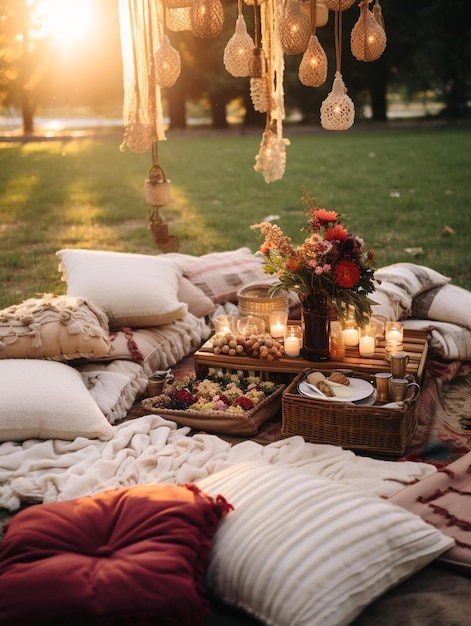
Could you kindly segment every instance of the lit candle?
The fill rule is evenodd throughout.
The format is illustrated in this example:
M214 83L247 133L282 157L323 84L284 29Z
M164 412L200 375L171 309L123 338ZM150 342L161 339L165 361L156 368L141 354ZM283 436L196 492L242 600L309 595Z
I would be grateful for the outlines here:
M299 356L300 352L300 342L298 337L294 335L289 335L285 337L284 346L285 354L291 357L295 357Z
M360 356L365 357L373 357L375 349L375 338L371 336L362 336L359 340L359 350Z
M358 345L359 339L358 334L358 330L354 328L347 328L342 331L345 346L351 347L355 347Z
M398 343L402 343L403 337L403 333L399 330L391 330L387 332L386 337L385 337L387 341L393 341Z
M284 337L286 330L286 329L285 325L279 322L276 322L270 325L270 333L272 337L277 338Z

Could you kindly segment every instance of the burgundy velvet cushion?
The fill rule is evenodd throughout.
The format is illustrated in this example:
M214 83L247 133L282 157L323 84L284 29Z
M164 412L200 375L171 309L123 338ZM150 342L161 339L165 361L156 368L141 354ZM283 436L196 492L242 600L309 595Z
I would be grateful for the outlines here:
M221 517L232 508L223 498L212 499L194 486L146 485L110 491L69 501L34 506L17 514L7 526L0 553L0 624L55 624L158 625L193 626L200 623L209 610L204 593L204 571L212 538Z

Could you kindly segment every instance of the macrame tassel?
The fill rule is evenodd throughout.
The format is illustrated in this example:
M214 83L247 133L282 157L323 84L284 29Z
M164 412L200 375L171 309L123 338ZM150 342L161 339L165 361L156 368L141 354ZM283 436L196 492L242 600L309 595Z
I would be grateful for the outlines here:
M373 15L378 24L380 25L383 30L385 30L384 18L383 18L381 6L377 0L373 8Z
M236 24L235 32L228 42L224 51L223 61L226 69L233 77L245 77L250 75L250 60L253 54L253 50L255 45L253 40L248 33L246 23L243 15L239 15Z
M154 55L155 71L155 79L157 84L163 88L168 88L174 85L180 74L181 70L181 60L179 52L171 46L168 36L164 34L158 47Z
M268 81L268 77L265 76L261 77L252 77L250 80L250 93L253 106L256 111L264 113L269 111L270 107L270 95Z
M354 108L354 104L347 94L345 85L343 81L341 73L337 70L334 80L332 90L323 102L321 106L321 123L322 127L328 130L346 130L353 125L355 113Z
M300 0L287 0L285 9L280 27L280 39L283 51L289 55L294 55L299 54L306 50L311 33L311 23L310 18L305 15L301 10L300 4Z
M192 26L192 31L195 36L205 38L213 38L217 36L221 33L224 23L224 14L221 0L193 0L190 13L190 17Z
M379 58L383 52L386 46L386 34L384 30L380 25L373 14L368 8L368 0L359 3L360 9L360 15L358 20L352 30L351 35L351 50L354 57L359 61L371 62Z
M307 86L313 87L317 87L321 85L326 81L327 75L327 57L316 35L311 35L310 41L308 47L305 52L299 67L298 75L301 83Z
M354 4L356 0L324 0L325 3L329 10L336 11L343 11L349 8Z
M270 129L266 129L263 135L260 149L255 161L254 170L263 174L266 183L273 182L282 178L284 174L286 163L286 140L280 138Z

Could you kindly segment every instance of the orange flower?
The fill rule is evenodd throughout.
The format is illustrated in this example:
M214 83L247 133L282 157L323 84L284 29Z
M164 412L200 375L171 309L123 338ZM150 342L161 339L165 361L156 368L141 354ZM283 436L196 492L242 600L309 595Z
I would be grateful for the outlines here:
M338 240L339 241L345 241L348 236L348 231L341 225L337 225L332 228L325 230L325 237L324 235L325 240L330 241Z
M285 265L285 269L290 272L295 272L299 270L302 266L302 264L298 258L294 257L291 257L286 260Z
M317 208L319 209L314 209L313 214L314 219L323 225L332 222L336 222L338 218L337 212L333 211L328 211L323 208Z
M343 260L338 262L335 268L333 277L335 282L343 288L351 289L357 284L360 278L360 269L354 262L347 260Z
M268 240L262 244L260 248L260 252L263 254L267 254L272 246L271 242Z

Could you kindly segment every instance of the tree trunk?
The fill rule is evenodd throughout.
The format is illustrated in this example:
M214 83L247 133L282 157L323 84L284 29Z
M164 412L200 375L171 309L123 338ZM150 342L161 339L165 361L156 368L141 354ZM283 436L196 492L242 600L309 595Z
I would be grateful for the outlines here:
M225 98L222 93L215 93L213 94L209 94L209 101L211 113L212 121L212 127L215 129L226 129L228 126L226 115L226 102Z
M181 87L178 80L175 85L170 88L167 95L168 100L170 124L170 129L185 129L187 125L186 118L186 103L183 89Z
M34 132L34 108L32 104L28 93L24 92L22 96L22 108L23 130L23 135L32 135Z

